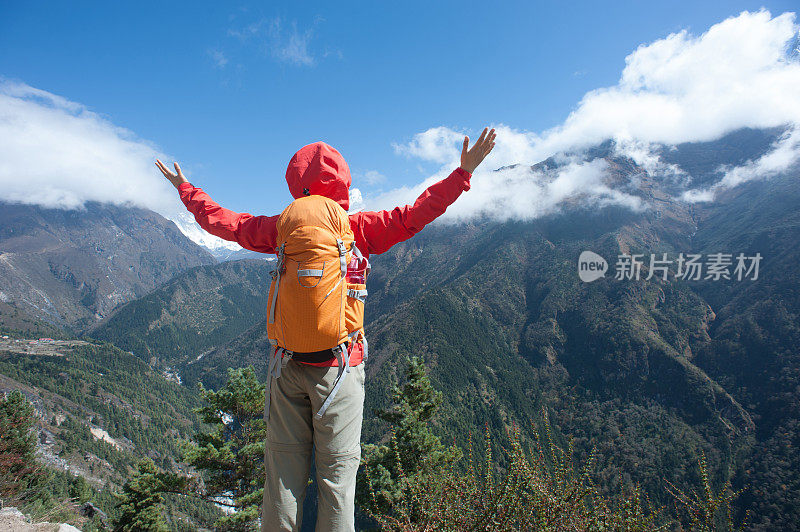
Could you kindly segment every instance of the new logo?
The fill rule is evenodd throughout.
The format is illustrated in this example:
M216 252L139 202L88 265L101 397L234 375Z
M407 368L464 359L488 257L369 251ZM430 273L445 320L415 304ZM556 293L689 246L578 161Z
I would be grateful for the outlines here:
M581 253L578 260L578 273L581 280L588 283L605 276L606 271L608 270L608 263L603 257L591 251L586 250Z

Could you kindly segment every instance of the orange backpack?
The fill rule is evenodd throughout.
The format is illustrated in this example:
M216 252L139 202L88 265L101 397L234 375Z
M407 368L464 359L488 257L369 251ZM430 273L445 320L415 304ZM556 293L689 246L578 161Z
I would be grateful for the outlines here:
M265 418L269 415L269 388L272 377L279 377L282 368L294 354L312 354L330 349L337 358L339 373L330 394L317 414L320 418L333 398L345 374L350 372L347 342L356 340L359 334L363 337L363 300L367 293L363 284L347 284L347 267L354 256L361 256L354 244L354 238L346 211L335 201L319 195L299 197L282 212L277 222L278 258L268 296L268 338L274 348L268 368L267 399L265 406Z
M349 339L345 319L345 311L347 296L346 274L354 238L346 212L334 201L323 196L313 195L297 199L284 210L277 222L278 260L269 292L268 336L272 343L290 352L314 352L335 348Z

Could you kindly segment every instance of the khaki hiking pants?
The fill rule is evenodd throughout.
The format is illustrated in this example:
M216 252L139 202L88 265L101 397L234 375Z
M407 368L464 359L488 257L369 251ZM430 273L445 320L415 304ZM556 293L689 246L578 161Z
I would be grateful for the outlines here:
M315 367L290 360L271 384L265 455L266 478L262 510L262 532L285 531L299 531L302 521L303 503L309 478L313 445L314 451L318 495L317 532L354 532L355 487L361 452L360 442L363 413L365 376L363 362L351 368L321 420L314 416L330 393L338 372L338 367Z

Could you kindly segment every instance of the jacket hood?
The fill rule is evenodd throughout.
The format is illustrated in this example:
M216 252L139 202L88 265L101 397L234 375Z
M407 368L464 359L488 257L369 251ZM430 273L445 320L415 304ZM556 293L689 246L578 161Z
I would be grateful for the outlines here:
M336 201L345 211L349 210L349 188L351 184L351 177L348 165L338 151L324 142L316 142L305 146L296 152L290 161L286 173L286 179L290 192L295 199L308 195L321 195Z

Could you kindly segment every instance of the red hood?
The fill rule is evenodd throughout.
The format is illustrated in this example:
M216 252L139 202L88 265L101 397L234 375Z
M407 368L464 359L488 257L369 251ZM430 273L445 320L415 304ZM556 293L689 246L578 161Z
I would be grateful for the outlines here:
M320 195L335 200L344 210L349 210L349 188L351 184L351 178L349 168L341 154L334 148L323 142L315 142L300 149L291 159L286 172L286 180L292 195L295 199L308 195Z

